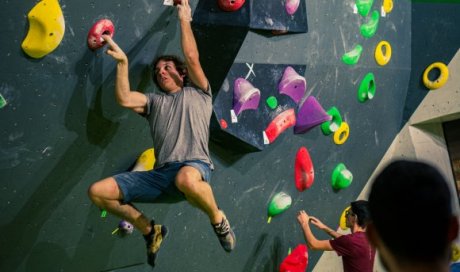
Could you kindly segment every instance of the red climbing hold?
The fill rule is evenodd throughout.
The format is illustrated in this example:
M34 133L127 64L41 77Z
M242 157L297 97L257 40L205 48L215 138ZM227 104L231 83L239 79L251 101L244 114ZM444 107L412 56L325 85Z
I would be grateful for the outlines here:
M224 11L231 12L236 11L242 7L245 2L245 0L217 0L218 2L219 7Z
M281 113L273 119L269 125L265 130L265 133L268 139L269 143L271 143L283 132L288 128L294 126L296 122L295 112L294 109L289 109Z
M297 190L301 192L305 190L310 188L313 184L314 180L314 169L312 161L310 155L308 151L305 147L301 147L298 151L296 155L295 166L295 183Z
M226 129L228 126L227 122L223 119L220 120L220 125L222 129Z
M299 244L292 252L291 254L286 257L283 261L280 266L280 272L304 272L306 269L308 265L308 250L305 244Z
M93 25L89 32L87 37L88 47L93 50L97 49L103 46L106 42L102 37L103 34L108 35L113 38L114 32L114 27L113 22L107 19L101 19Z

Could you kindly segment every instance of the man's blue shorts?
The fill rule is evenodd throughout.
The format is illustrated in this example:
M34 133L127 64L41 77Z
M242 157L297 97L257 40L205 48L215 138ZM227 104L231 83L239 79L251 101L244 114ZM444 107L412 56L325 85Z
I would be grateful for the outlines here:
M153 202L161 195L166 194L176 199L178 198L184 200L186 196L175 186L175 178L179 170L184 166L191 166L198 170L201 174L202 180L210 183L211 173L210 166L205 162L198 160L192 160L188 161L167 163L159 168L150 171L134 172L126 172L113 176L123 194L122 203L139 202Z

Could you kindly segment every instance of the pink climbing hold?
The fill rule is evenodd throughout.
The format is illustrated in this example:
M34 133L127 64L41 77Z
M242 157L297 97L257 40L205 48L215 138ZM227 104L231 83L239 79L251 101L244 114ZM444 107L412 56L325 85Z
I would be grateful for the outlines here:
M283 132L288 128L294 126L295 122L296 124L296 119L294 109L289 109L281 113L273 119L269 125L265 130L265 133L268 139L269 143L271 143Z
M297 190L301 192L305 190L310 188L313 184L314 180L314 169L312 161L310 155L308 151L305 147L301 147L298 151L296 155L295 164L295 183Z
M236 115L239 115L243 111L249 109L257 109L260 101L260 90L254 87L250 82L243 78L237 78L235 81L234 86L233 109Z
M300 0L286 0L285 7L286 11L289 15L293 15L297 10L299 6L300 2Z
M87 39L88 47L93 50L100 48L105 45L106 42L102 37L103 34L108 35L113 38L114 32L114 26L111 20L107 19L101 19L93 25L88 34Z
M298 104L304 95L306 90L306 82L305 78L299 75L291 66L287 66L285 70L282 78L278 86L279 91L281 94L285 94L290 97Z
M323 108L319 103L314 96L309 96L305 101L301 107L297 114L297 123L295 124L294 131L295 134L300 134L305 133L312 128L323 123L323 122L331 120L332 116L328 115Z
M308 248L303 244L299 244L283 261L280 266L280 272L303 272L307 269L308 263Z

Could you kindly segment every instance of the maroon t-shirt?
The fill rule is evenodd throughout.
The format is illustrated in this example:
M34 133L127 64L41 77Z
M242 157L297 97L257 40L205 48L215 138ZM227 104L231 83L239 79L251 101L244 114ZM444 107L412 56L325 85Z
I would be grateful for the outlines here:
M368 241L364 232L358 232L351 234L342 236L332 240L330 240L330 244L339 256L342 256L343 263L343 267L345 272L353 272L357 271L370 272L373 270L374 259L375 255L375 249L371 247Z

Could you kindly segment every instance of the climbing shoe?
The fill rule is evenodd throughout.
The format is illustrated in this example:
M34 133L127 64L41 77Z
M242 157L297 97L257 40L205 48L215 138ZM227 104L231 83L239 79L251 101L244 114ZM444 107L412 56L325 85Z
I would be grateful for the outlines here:
M221 223L217 224L212 224L214 231L216 234L222 247L223 247L225 251L230 252L234 249L236 242L235 234L234 233L230 225L228 220L223 212L222 211L223 218Z
M155 266L155 262L158 252L163 241L166 237L168 233L168 229L165 226L161 225L155 225L153 219L151 222L152 229L150 233L146 235L144 235L144 238L146 242L147 252L147 260L149 265L153 267Z

